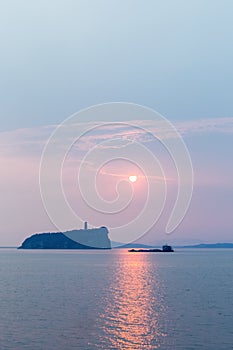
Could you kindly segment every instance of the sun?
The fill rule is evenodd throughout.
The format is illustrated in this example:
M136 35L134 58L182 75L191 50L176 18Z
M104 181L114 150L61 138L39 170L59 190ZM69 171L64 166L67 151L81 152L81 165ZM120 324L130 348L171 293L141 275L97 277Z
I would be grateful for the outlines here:
M130 175L129 177L129 181L133 183L137 181L137 176L135 175Z

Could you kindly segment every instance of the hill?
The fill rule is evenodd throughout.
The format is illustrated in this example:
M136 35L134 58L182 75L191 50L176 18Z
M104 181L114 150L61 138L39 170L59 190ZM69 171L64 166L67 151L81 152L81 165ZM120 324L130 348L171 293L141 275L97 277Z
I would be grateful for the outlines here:
M35 234L25 239L21 246L17 249L111 249L111 244L110 240L108 236L108 231L106 227L100 227L102 228L88 229L76 230L68 231L63 233L59 232L53 233L43 233Z

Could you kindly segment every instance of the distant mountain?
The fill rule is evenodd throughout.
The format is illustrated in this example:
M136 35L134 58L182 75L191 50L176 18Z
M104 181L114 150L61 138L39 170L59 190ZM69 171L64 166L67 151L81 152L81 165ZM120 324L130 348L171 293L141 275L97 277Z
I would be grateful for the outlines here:
M18 247L14 246L0 246L0 249L15 249Z
M176 246L176 248L233 248L233 243L220 243L206 244L202 243L204 244L191 245L183 246Z
M154 247L156 246L147 245L138 243L130 243L126 244L118 242L116 242L112 241L111 244L112 248L157 248L158 246Z
M233 243L209 243L201 243L203 244L186 245L180 246L182 245L174 245L175 248L218 248L233 248ZM118 242L112 242L112 247L115 248L158 248L160 247L157 245L148 245L137 243L133 243L125 244Z

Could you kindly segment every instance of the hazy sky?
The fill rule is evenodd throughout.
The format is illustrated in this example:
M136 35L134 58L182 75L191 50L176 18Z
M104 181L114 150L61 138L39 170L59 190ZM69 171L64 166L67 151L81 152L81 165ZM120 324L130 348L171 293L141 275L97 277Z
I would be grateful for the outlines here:
M233 187L232 183L233 173L232 155L233 143L233 71L232 67L233 57L233 1L195 0L146 1L60 0L41 1L19 0L2 0L0 4L0 41L1 45L0 66L0 116L1 172L0 177L1 199L1 228L0 245L19 244L30 232L55 230L44 212L40 197L38 183L38 165L43 146L53 128L71 114L82 108L98 103L114 101L127 101L148 106L158 111L176 125L181 132L189 148L193 162L195 179L193 201L187 216L175 234L169 240L174 241L233 241ZM151 233L147 241L156 241ZM157 240L162 242L165 238L160 236Z

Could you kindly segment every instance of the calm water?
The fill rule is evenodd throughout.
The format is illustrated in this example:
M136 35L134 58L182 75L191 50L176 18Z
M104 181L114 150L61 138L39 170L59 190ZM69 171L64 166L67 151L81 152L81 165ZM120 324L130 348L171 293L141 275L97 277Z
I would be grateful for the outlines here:
M0 350L19 349L63 350L76 349L133 349L182 349L186 350L197 349L233 349L233 250L182 250L169 254L133 254L123 250L103 251L23 251L0 249Z

